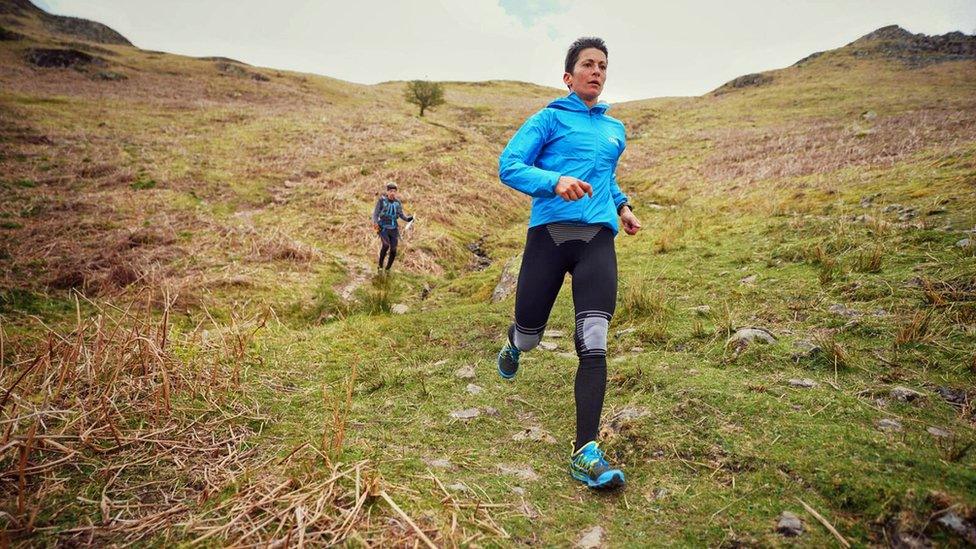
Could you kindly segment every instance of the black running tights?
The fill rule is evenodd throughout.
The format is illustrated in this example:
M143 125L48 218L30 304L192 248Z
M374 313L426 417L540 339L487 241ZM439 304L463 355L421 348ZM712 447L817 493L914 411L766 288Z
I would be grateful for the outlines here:
M613 232L608 228L597 225L548 224L529 228L517 284L515 308L515 322L509 330L509 340L523 352L532 349L540 342L552 308L566 274L571 274L575 319L574 341L579 362L575 380L575 393L577 428L575 445L576 449L597 438L606 387L607 372L606 353L609 322L614 312L617 288L617 271Z

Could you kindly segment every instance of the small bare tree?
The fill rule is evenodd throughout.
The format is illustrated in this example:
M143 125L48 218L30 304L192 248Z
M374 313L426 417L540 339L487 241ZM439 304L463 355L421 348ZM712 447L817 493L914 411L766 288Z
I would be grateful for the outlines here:
M431 109L445 103L443 86L442 83L419 80L414 80L407 83L404 94L407 102L416 105L420 107L420 117L424 116L425 109Z

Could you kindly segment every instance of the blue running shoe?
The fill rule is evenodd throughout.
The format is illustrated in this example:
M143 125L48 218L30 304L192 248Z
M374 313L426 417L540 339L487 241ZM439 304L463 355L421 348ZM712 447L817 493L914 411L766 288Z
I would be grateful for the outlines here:
M521 351L507 340L497 357L498 371L501 377L506 380L514 378L518 370Z
M595 489L613 489L623 486L625 482L625 474L620 470L611 468L605 459L604 454L595 441L591 441L574 453L571 459L570 472L573 478L584 483L589 487Z

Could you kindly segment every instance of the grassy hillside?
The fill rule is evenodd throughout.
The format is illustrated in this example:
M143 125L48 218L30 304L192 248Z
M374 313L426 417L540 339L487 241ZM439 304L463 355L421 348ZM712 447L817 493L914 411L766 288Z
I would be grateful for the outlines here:
M628 147L617 172L646 228L617 242L622 285L610 343L611 364L603 440L630 480L623 492L593 495L565 474L573 427L572 303L566 287L550 322L552 349L529 352L517 382L503 384L492 365L513 301L489 302L506 261L520 251L529 202L496 181L497 154L524 118L564 91L514 82L447 83L447 103L421 118L402 98L403 82L363 86L314 75L145 51L47 21L19 1L0 9L0 308L2 539L17 544L257 545L265 542L413 546L428 538L438 546L568 545L588 535L612 546L824 546L839 543L822 522L855 546L963 545L976 539L976 382L976 60L918 46L918 39L888 30L780 70L742 78L702 97L653 99L615 105L611 113L628 126ZM376 243L367 219L377 193L390 178L400 183L408 211L419 215L391 279L370 274ZM783 510L799 516L804 532L794 539L776 531ZM764 329L773 342L737 343L734 336L744 326ZM408 307L402 316L388 313L394 302Z

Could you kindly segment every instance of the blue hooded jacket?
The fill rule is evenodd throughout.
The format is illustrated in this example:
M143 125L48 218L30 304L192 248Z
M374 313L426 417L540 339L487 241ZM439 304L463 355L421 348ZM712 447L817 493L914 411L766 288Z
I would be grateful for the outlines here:
M511 139L499 158L499 176L503 184L533 197L529 227L555 222L605 225L616 234L618 230L617 210L628 200L618 185L615 172L618 160L625 148L625 131L622 123L606 114L609 104L599 103L590 109L574 92L565 97L557 99L528 119ZM585 195L577 201L566 201L553 192L560 176L572 176L592 185L592 197Z

